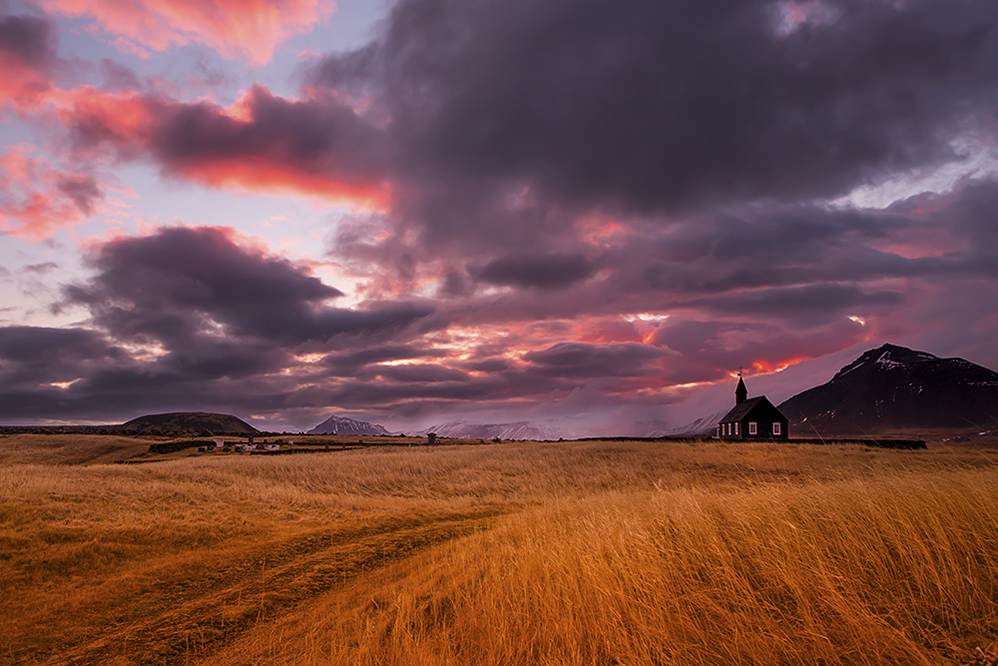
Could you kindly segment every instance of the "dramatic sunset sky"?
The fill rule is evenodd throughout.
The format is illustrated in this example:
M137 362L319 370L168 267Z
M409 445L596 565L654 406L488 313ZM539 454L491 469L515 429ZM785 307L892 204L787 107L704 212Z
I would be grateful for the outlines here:
M819 382L866 349L890 342L998 368L998 6L994 0L397 0L40 0L36 3L0 0L0 416L4 423L116 423L148 412L219 410L274 430L308 428L332 414L372 420L401 431L453 419L487 422L533 420L612 430L643 419L682 424L729 404L738 367L744 367L751 394L767 392L775 403Z

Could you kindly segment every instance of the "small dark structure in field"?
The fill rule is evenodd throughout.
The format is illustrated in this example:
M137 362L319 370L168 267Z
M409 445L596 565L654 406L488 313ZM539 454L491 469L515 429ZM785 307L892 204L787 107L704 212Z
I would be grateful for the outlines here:
M208 440L193 440L188 440L154 443L149 446L149 453L162 454L166 454L171 453L185 449L197 447L202 448L206 448L209 443L213 443Z
M736 405L720 421L717 431L717 437L723 439L748 440L777 439L785 440L789 438L788 419L764 396L748 399L745 384L739 372L739 381L735 391Z
M427 445L432 446L436 445L436 440L437 436L436 434L431 432L427 434Z

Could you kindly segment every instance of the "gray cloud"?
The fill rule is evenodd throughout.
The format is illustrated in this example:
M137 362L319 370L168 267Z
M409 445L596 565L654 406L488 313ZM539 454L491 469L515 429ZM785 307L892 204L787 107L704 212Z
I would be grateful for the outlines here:
M402 150L400 168L432 191L435 181L473 183L482 195L496 192L483 184L528 183L566 205L608 204L639 212L745 199L832 196L882 174L956 157L948 143L978 122L990 122L990 104L998 78L998 8L986 1L951 3L923 0L900 3L841 0L826 3L834 20L805 23L788 33L779 31L778 4L766 0L656 3L558 0L549 3L439 0L408 0L396 4L381 38L357 52L330 56L314 68L313 79L338 89L372 93L392 119L391 133Z
M541 374L563 377L622 377L648 375L656 372L655 361L667 355L665 351L637 343L599 344L566 342L553 345L545 349L529 352L523 355L524 359L538 368Z
M56 60L55 45L55 31L45 19L32 16L7 15L0 18L0 53L30 68L39 69L51 64Z
M84 175L75 175L61 178L57 184L59 191L66 195L83 214L90 215L94 213L94 204L103 197L103 192L94 176Z
M525 253L503 256L492 260L483 267L472 272L480 281L500 285L511 285L544 289L556 289L565 287L592 276L597 268L585 256L564 254L541 254L526 252Z

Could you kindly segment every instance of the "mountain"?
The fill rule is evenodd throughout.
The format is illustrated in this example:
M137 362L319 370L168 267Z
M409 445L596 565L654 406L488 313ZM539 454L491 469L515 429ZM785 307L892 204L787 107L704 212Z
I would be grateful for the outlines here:
M945 428L990 427L998 423L998 373L958 358L940 358L928 353L887 344L869 351L841 369L828 383L797 394L778 407L790 420L793 433L801 436L835 434L862 434L901 428Z
M644 437L654 438L655 437L662 437L670 435L675 428L665 421L657 420L645 420L641 421L636 421L628 428L624 428L619 434L621 436ZM585 437L594 436L599 436L600 433L585 433ZM618 433L611 432L609 436L617 436Z
M683 426L670 428L652 436L670 437L693 437L712 436L716 433L717 427L721 419L730 411L726 409L721 411L699 418Z
M118 427L119 430L131 434L156 435L170 435L188 432L198 432L208 431L214 434L254 434L260 431L234 416L222 414L198 412L177 412L142 416L131 420Z
M525 421L521 422L497 424L476 424L463 421L455 421L439 424L415 434L424 436L428 433L434 433L438 436L459 439L493 439L497 438L503 440L557 440L561 434Z
M625 434L632 436L652 438L667 437L700 437L714 434L721 418L728 412L724 410L704 416L684 425L675 426L663 421L641 421L635 422L632 431Z
M333 415L323 422L307 432L307 434L316 435L325 435L329 434L338 435L377 436L385 436L389 434L383 426L371 423Z

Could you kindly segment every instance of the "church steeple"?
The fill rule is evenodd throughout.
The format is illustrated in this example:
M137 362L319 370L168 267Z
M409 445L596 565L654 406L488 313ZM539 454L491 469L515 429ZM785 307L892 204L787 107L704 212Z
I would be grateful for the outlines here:
M747 390L743 381L741 369L739 371L739 381L735 391L736 405L743 403L747 398Z

